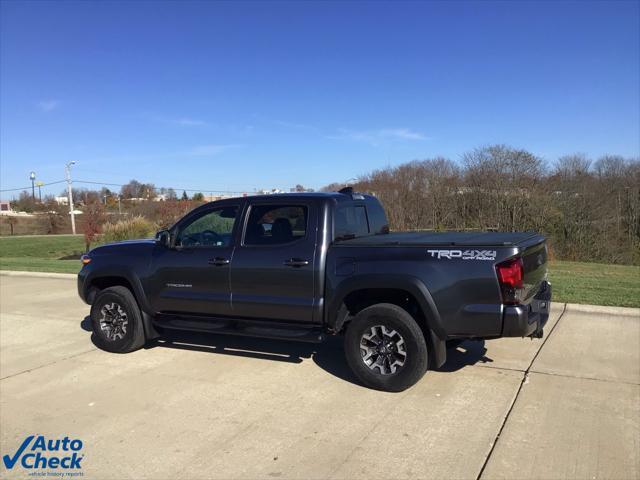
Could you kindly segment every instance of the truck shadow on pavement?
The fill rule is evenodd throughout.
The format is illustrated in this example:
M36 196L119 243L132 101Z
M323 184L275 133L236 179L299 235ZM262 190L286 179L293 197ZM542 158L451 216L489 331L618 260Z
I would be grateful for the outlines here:
M343 349L343 336L328 336L324 342L319 344L277 340L252 337L183 331L166 331L162 337L148 342L144 349L164 348L211 353L221 355L239 356L264 360L292 363L301 363L306 359L310 359L319 367L328 373L341 379L362 386L351 372L346 362ZM453 372L477 363L493 362L486 355L485 342L467 340L456 346L452 346L447 349L447 362L441 367L434 370L441 372ZM90 319L87 315L80 324L81 328L88 332L92 332ZM90 338L95 345L93 332Z
M447 360L444 365L436 369L436 371L445 372L453 372L461 369L467 366L474 365L478 363L490 363L494 361L486 355L487 351L484 340L466 340L458 344L452 344L447 347Z
M319 344L241 336L225 335L180 331L167 332L160 338L150 342L145 347L146 349L157 348L168 348L204 352L215 354L246 357L269 361L292 363L301 363L306 359L310 359L318 366L328 373L341 379L359 385L358 381L352 374L344 358L342 343L343 338L339 336L327 338L323 343Z

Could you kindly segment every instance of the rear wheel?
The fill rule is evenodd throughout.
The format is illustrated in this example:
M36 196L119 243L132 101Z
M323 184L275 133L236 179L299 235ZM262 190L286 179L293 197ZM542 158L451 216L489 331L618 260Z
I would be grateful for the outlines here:
M362 309L348 325L345 340L345 353L348 364L355 375L366 386L380 390L396 392L404 390L416 383L426 373L428 358L427 346L422 330L412 316L402 308L392 304L378 304Z
M130 290L122 286L115 286L104 289L98 293L92 305L90 314L95 343L100 348L107 351L117 353L126 353L134 351L144 346L145 338L140 310L134 297Z

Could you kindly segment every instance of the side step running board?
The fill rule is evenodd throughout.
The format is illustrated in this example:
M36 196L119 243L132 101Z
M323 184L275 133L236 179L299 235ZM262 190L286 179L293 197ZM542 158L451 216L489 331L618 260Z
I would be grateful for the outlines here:
M167 329L171 329L246 336L315 343L321 343L325 338L323 331L319 326L302 326L294 324L266 320L262 321L226 318L220 318L166 314L159 314L152 320L155 326Z

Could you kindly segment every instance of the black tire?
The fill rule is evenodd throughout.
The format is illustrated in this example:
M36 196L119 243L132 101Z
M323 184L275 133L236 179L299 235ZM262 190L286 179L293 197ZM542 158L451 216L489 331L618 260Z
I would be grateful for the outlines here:
M405 390L420 380L427 370L428 362L428 353L426 341L421 328L410 314L400 307L392 304L379 303L366 308L359 312L348 325L345 338L345 353L347 362L355 375L365 386L383 391L398 392ZM368 353L365 349L370 346L369 341L364 339L364 334L369 336L374 332L382 332L380 326L386 327L386 332L394 331L400 335L398 344L402 344L403 354L392 356L396 360L401 359L403 364L391 373L390 361L384 366L384 362L375 361L373 366L367 364ZM391 349L397 349L390 340ZM388 372L383 373L383 366Z
M115 353L128 353L139 349L145 345L145 336L140 309L132 293L128 288L121 286L113 286L100 291L97 295L92 305L90 314L94 343L101 349ZM119 320L127 323L113 330L113 315L104 312L115 312Z

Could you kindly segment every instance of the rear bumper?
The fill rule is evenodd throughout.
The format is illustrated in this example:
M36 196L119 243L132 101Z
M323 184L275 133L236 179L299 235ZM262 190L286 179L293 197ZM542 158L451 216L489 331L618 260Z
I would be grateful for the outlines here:
M503 319L503 337L525 337L530 336L540 338L542 337L543 329L548 319L550 310L552 293L551 284L545 281L542 284L539 291L529 305L510 305L505 307Z

